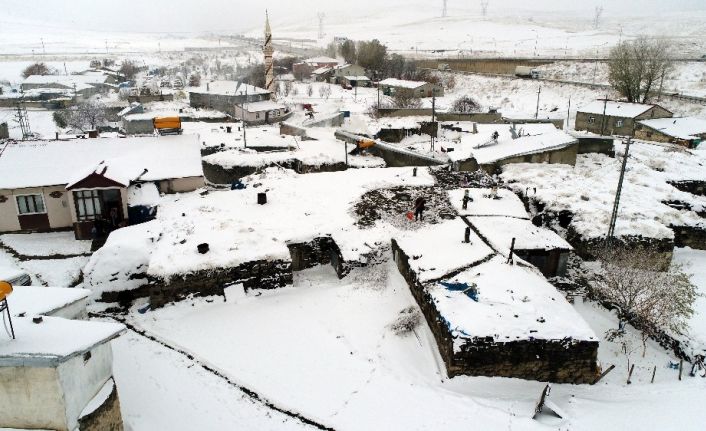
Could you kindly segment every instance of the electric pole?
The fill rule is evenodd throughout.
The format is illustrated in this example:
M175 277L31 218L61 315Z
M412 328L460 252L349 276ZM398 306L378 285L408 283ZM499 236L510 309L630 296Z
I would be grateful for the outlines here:
M611 218L608 233L606 239L606 245L610 245L614 237L620 201L624 179L629 153L630 146L632 138L628 138L626 142L625 152L621 168L618 185L617 189Z
M535 115L535 119L538 119L538 114L540 101L541 89L541 84L540 86L537 93L537 102Z
M323 39L325 35L324 29L324 25L325 13L321 12L319 14L318 12L319 27L318 39Z
M481 3L481 12L484 17L488 14L487 13L489 2L488 0L482 0Z
M436 89L432 89L432 128L435 121L435 105L436 93ZM435 146L435 140L434 131L432 131L431 136L431 152L434 152Z
M604 106L603 113L601 121L601 136L604 136L605 132L606 115L607 107L608 95L606 95L604 101Z
M442 17L447 17L447 0L443 0Z
M570 129L570 115L571 101L571 97L570 95L568 100L567 115L567 120L565 129L568 130Z
M20 127L22 135L22 140L26 140L32 136L32 134L26 108L23 103L23 99L21 97L16 106L16 115L15 113L16 120Z

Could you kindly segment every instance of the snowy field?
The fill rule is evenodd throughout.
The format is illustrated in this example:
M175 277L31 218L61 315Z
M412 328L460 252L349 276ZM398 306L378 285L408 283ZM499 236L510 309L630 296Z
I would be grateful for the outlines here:
M703 380L687 377L683 382L677 382L677 371L667 368L672 356L650 341L645 359L636 354L630 359L637 363L631 385L626 385L627 371L626 359L617 345L602 341L598 356L604 368L611 364L618 366L597 386L553 385L551 399L569 415L562 420L543 415L535 422L530 416L544 384L514 379L460 377L448 379L436 350L432 334L424 323L414 335L396 337L388 327L402 309L416 304L393 264L382 268L387 274L384 285L371 283L364 272L339 281L330 268L323 267L297 273L293 287L271 292L252 292L245 295L235 287L227 292L226 297L188 301L145 314L131 313L131 321L164 341L194 354L197 360L211 365L239 383L258 391L273 402L339 430L378 429L467 429L472 426L488 429L569 429L573 430L668 429L698 430L701 426L686 416L700 404ZM576 308L598 335L617 325L617 318L594 305L577 301ZM118 349L116 367L120 370L128 359ZM142 385L145 395L157 385L148 379ZM657 366L655 384L650 384L653 366ZM127 383L126 394L131 392L136 380ZM640 337L630 329L629 335L636 343Z
M46 256L59 255L63 256L74 255L85 255L90 254L91 245L91 241L77 241L73 232L53 232L51 233L17 234L6 234L0 235L0 244L10 248L20 255L31 256Z

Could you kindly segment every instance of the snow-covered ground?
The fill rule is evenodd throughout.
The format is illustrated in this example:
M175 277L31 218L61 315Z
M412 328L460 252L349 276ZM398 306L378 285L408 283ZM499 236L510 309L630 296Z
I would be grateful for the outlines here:
M704 219L696 213L706 208L706 199L695 195L678 190L666 182L679 179L686 180L704 178L706 174L705 158L706 150L672 150L667 146L638 143L631 145L631 157L629 161L620 203L620 210L616 228L616 235L640 235L653 238L673 238L673 232L668 226L704 226ZM563 210L569 210L575 215L570 225L585 238L599 238L606 235L612 211L625 145L616 143L617 154L615 159L601 154L584 154L578 156L576 166L533 164L516 164L504 166L501 177L516 193L525 193L528 189L531 196L546 204L547 208L557 213ZM662 203L668 201L682 201L691 204L693 211L677 210Z
M673 262L681 265L683 270L691 276L691 281L696 287L701 296L697 297L694 306L694 314L689 323L689 345L693 352L703 355L706 354L706 251L687 248L675 249Z
M416 335L396 336L388 327L402 309L416 304L395 266L387 263L385 285L371 283L371 274L360 273L339 281L328 267L315 268L296 274L294 286L276 291L244 294L235 287L226 293L226 301L218 297L188 301L144 314L131 314L132 321L164 341L187 351L239 383L259 392L273 402L336 429L467 429L472 426L487 429L541 429L616 430L636 427L648 429L700 429L699 422L685 419L699 405L704 382L700 379L688 377L678 383L676 371L667 367L675 358L650 341L645 359L638 353L630 357L636 364L631 386L626 385L627 365L618 345L602 340L598 356L604 368L614 363L617 367L597 386L554 385L550 398L569 415L562 420L545 416L532 420L533 408L543 387L543 383L501 378L447 378L430 331L425 323L416 329ZM618 324L615 316L595 305L578 301L575 307L598 336ZM136 379L145 381L144 391L158 385L153 379ZM655 383L650 385L653 367L657 366ZM631 340L638 343L639 336L629 329ZM122 374L127 374L127 369L116 374L119 387Z
M76 240L73 232L53 232L51 233L15 234L8 234L0 235L0 244L10 248L20 255L29 256L45 256L60 255L64 256L73 255L80 255L90 254L91 245L91 241L80 241Z

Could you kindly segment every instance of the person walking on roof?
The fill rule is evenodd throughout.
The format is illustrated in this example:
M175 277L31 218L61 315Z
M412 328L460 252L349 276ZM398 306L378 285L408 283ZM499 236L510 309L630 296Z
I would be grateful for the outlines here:
M425 205L426 203L425 198L421 196L416 199L414 208L415 220L418 221L422 221L423 219L423 213L425 209Z

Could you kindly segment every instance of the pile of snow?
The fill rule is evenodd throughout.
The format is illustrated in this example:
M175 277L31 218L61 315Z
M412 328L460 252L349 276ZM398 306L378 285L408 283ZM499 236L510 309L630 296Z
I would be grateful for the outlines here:
M76 240L73 232L52 232L50 233L14 234L4 234L0 236L0 244L9 248L21 255L28 256L38 256L45 257L55 255L64 255L62 256L90 254L91 241L80 241Z
M161 198L157 186L153 183L142 183L138 184L134 184L128 187L128 197L127 202L130 207L138 206L145 206L152 207L158 205Z

